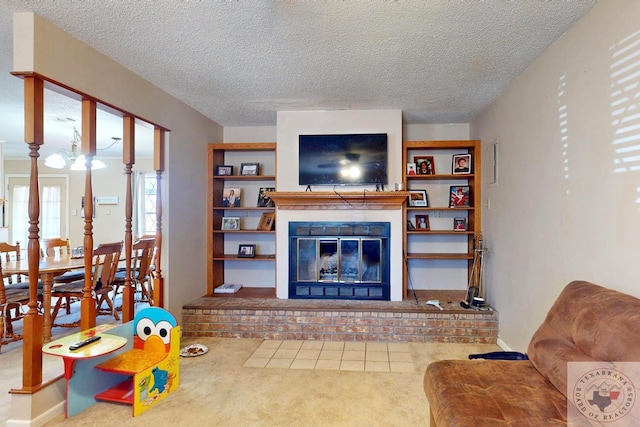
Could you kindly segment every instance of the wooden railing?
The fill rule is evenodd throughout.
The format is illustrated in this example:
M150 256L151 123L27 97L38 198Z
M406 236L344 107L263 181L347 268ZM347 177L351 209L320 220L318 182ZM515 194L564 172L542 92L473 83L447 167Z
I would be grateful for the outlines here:
M137 116L96 99L86 94L35 73L12 73L24 79L25 141L29 147L30 167L28 250L29 276L30 281L28 312L24 318L23 367L22 389L11 389L11 393L32 393L42 388L43 315L38 312L38 289L40 248L39 237L40 204L38 186L38 162L40 146L44 143L44 88L57 91L82 102L82 134L81 153L85 155L86 162L85 187L85 200L93 200L91 162L96 153L96 113L99 106L109 110L113 114L120 114L123 118L124 143L123 162L127 173L125 219L125 253L128 277L123 294L123 323L134 319L134 291L130 277L132 237L132 189L131 174L135 161L135 148L134 127ZM160 265L162 242L161 178L164 171L164 135L167 129L153 123L154 129L154 169L157 175L156 238L157 261L154 275L153 304L163 307L164 303L164 282ZM81 306L81 330L96 326L96 302L92 294L90 276L94 242L93 237L93 203L85 203L84 243L85 284Z

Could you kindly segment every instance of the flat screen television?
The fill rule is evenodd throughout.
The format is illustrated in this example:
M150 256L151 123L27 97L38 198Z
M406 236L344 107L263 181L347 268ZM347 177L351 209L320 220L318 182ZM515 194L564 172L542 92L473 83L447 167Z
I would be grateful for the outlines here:
M382 185L387 184L387 134L381 133L373 134L343 134L321 135L299 135L299 185L363 185L367 184Z

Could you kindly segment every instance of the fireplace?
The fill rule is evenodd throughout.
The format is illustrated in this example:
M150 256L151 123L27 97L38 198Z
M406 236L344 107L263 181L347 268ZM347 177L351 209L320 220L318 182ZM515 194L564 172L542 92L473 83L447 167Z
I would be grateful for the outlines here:
M390 222L289 222L289 298L377 300L390 300L390 250L389 246Z

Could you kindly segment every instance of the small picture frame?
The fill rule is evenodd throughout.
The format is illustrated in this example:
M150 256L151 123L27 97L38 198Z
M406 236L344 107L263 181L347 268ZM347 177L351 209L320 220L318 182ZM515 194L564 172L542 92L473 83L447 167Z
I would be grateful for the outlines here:
M429 216L427 215L417 215L415 216L416 220L416 230L419 231L428 231L430 230L429 221Z
M453 230L456 231L467 231L467 218L461 217L455 217L454 220Z
M238 217L223 217L222 220L222 225L221 229L224 230L240 230L240 218Z
M233 166L231 165L216 165L215 174L217 176L229 176L233 175Z
M245 176L255 176L259 175L259 163L243 163L242 162L241 167L240 175Z
M461 174L470 174L472 169L472 159L471 154L457 154L452 156L452 174L456 175Z
M426 190L410 190L409 201L409 207L428 207L428 200Z
M223 189L223 193L222 206L225 207L240 207L241 203L241 189L233 187L227 187Z
M257 203L257 207L262 207L266 208L270 207L274 207L275 205L273 201L270 197L266 196L266 193L269 192L275 191L275 188L271 187L262 187L258 189L260 190L259 191Z
M407 223L406 228L407 226L407 231L415 231L416 229L414 225L410 219L407 219Z
M466 185L467 186L450 186L450 199L449 208L463 208L470 207L470 186Z
M256 244L240 244L238 250L238 254L236 255L240 258L251 258L255 257L256 248Z
M408 176L412 175L416 175L416 164L414 163L407 163L406 166L406 172Z
M416 173L419 175L435 175L435 162L433 156L414 156L414 162L416 166Z
M264 212L262 214L258 224L257 229L259 231L271 231L274 229L275 223L275 213L273 212Z

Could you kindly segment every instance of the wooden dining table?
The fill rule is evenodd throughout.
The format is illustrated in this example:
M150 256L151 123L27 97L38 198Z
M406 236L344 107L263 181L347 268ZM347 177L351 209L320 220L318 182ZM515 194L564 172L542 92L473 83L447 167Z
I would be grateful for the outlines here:
M84 257L58 256L45 258L40 260L39 265L39 277L43 284L43 342L48 343L51 339L52 320L51 319L51 294L54 278L68 271L84 267ZM5 274L17 274L28 275L29 271L28 259L22 259L18 261L8 261L4 264L2 269Z

